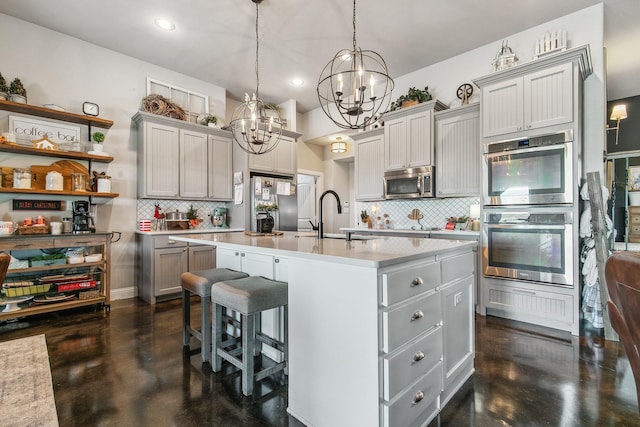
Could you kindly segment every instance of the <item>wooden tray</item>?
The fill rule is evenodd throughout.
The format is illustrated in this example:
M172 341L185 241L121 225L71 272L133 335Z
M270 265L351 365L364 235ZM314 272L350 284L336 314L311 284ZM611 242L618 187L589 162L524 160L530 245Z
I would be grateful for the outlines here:
M248 236L276 236L283 235L283 232L279 231L274 231L271 233L262 233L250 231L244 231L244 234Z
M39 226L25 226L19 225L18 227L17 234L20 235L24 235L49 234L49 225Z

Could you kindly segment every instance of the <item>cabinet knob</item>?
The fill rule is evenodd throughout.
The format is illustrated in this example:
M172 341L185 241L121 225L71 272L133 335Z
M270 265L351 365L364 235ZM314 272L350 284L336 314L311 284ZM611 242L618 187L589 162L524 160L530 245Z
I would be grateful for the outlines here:
M424 313L420 310L416 310L418 311L414 312L411 318L411 321L414 321L419 319L423 317L424 317Z
M424 359L425 357L424 353L422 351L418 351L414 356L413 358L414 362L418 362Z
M245 257L245 253L241 253L240 255L241 257Z
M412 280L411 285L412 287L417 286L424 284L424 282L422 278L421 277L417 277Z
M414 398L412 402L412 405L414 405L418 403L422 400L424 399L424 394L422 391L418 391L414 396Z
M280 261L280 260L276 258L274 261L274 263L279 263Z

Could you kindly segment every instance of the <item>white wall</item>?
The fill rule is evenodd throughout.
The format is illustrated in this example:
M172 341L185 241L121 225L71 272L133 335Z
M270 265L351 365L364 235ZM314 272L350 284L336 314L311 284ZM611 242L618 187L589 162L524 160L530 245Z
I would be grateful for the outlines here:
M28 93L28 103L34 105L53 103L61 106L70 112L81 113L82 101L91 101L100 104L100 117L114 121L114 125L106 134L105 150L116 159L108 165L98 164L95 169L104 170L112 177L112 190L121 196L98 207L98 225L100 229L122 231L122 237L120 241L112 245L112 286L113 294L117 297L119 288L124 296L130 296L135 284L135 251L137 159L135 133L131 128L131 118L139 108L141 100L146 94L146 76L209 95L211 113L222 118L225 114L226 94L223 88L177 73L156 66L8 16L0 13L0 55L1 60L0 70L7 81L20 77ZM11 195L7 195L0 199L0 215L19 220L24 213L10 211ZM2 154L0 158L0 166L11 166L20 159ZM0 115L0 131L8 130L7 113ZM36 164L48 165L57 159L40 158Z
M591 56L594 73L584 83L584 149L585 157L582 174L592 171L602 171L602 152L605 145L605 118L606 112L604 46L604 11L602 3L507 37L508 43L519 58L519 63L531 62L534 52L534 41L548 30L555 29L562 29L568 32L570 47L590 45ZM393 101L413 86L420 88L427 86L433 96L451 107L459 106L461 101L456 98L456 89L463 83L470 83L473 79L489 74L491 70L491 64L502 43L502 39L441 62L402 76L394 78L395 86L392 97ZM324 114L320 107L308 113L299 122L303 127L300 131L310 140L340 131ZM476 103L479 99L479 90L475 88L471 101ZM441 35L442 41L446 44L446 35Z

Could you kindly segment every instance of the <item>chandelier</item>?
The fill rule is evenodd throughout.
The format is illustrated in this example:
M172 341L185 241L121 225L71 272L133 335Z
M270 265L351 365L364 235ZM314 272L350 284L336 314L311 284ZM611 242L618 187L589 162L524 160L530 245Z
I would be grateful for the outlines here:
M250 154L265 154L275 149L282 135L282 120L277 110L271 107L272 104L266 104L259 98L259 65L258 61L259 51L258 20L258 7L262 0L250 0L256 4L256 57L255 61L256 89L252 96L245 92L244 102L234 110L229 126L233 134L234 141L245 151Z
M344 49L339 51L323 70L319 78L317 90L319 100L324 113L339 127L345 129L363 129L375 122L388 110L394 83L389 75L385 61L378 53L370 50L362 50L356 46L356 0L353 4L353 49Z

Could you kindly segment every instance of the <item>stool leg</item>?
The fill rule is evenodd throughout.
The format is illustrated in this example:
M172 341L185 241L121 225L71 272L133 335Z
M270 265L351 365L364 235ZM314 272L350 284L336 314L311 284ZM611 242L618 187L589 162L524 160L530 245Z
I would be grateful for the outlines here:
M221 370L222 360L221 356L219 356L217 350L221 347L223 331L222 313L224 308L216 303L212 302L212 326L211 330L212 340L212 358L211 363L213 372L218 372Z
M253 392L254 374L254 356L255 330L255 322L254 315L243 315L242 316L242 391L245 396L251 396Z
M201 348L202 363L211 362L212 342L212 336L211 329L212 331L211 314L211 299L206 297L201 297L201 335L202 339Z
M254 315L253 314L254 322L254 331L256 334L262 332L262 313L258 313ZM261 354L263 347L262 341L258 340L254 340L254 349L253 354L254 356L258 356Z
M190 320L190 292L182 288L183 313L183 346L187 347L190 343L191 334L189 330Z

